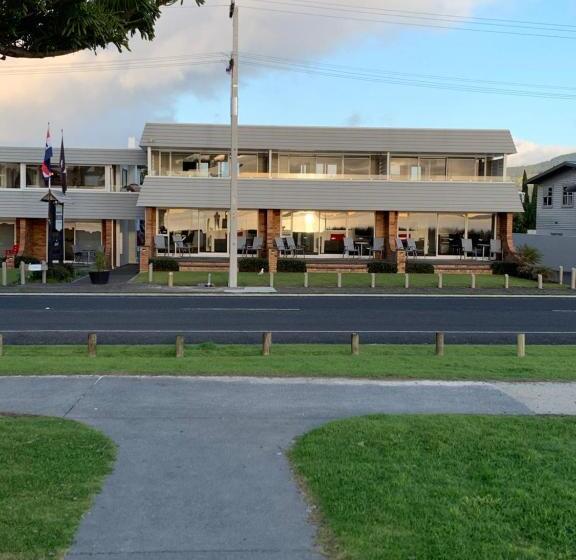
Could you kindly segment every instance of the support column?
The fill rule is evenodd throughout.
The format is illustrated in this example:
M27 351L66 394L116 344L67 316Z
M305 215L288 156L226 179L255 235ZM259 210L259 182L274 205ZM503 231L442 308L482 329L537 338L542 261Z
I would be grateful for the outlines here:
M388 211L384 213L384 227L385 249L385 257L389 260L395 260L397 255L396 244L396 239L398 235L398 211Z
M263 209L258 209L258 236L262 237L263 242L262 245L262 250L259 256L265 255L267 248L267 210Z
M277 272L278 252L276 248L274 240L281 235L281 214L280 210L267 210L266 219L266 252L269 263L269 271L273 273Z
M34 257L40 260L47 260L47 219L42 219L18 218L16 221L16 242L19 246L18 256L29 256Z
M150 259L155 256L155 249L154 238L157 229L156 224L156 208L147 207L145 210L145 242L140 251L140 271L145 273L148 269Z
M379 251L374 253L374 258L379 259L384 259L386 252L386 230L385 226L386 218L386 213L382 211L375 211L375 238L380 238L384 239L384 251Z
M513 223L514 213L499 213L497 217L498 225L498 236L501 241L502 249L502 259L508 261L512 261L515 259L516 251L513 238Z
M106 258L107 264L110 268L114 268L114 237L113 233L114 229L114 220L104 219L106 220L102 220L102 240L103 250Z

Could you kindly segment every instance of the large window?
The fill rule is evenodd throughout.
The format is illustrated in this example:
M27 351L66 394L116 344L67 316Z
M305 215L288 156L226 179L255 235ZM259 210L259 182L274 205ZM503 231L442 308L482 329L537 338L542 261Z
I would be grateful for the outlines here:
M15 163L8 163L4 164L0 163L0 188L20 188L20 165Z
M87 166L73 165L67 167L67 187L71 189L77 188L80 189L104 189L106 185L106 178L105 166ZM61 186L61 177L58 169L53 167L54 174L51 179L51 185L56 187ZM30 178L39 183L35 186L44 186L44 180L40 173Z
M390 160L390 176L391 180L400 181L420 181L420 172L419 161L417 157L392 157Z
M454 181L467 181L477 176L477 160L474 158L447 158L447 179Z
M548 208L553 207L553 187L548 187L544 189L543 194L543 207Z
M398 227L399 237L405 242L410 239L415 241L419 256L436 256L437 250L437 214L433 213L401 213L399 217L399 223Z
M572 208L574 205L574 193L569 191L569 187L563 187L563 195L562 206L565 207Z
M96 252L102 250L102 221L94 221L92 222L66 222L64 234L65 260L79 262L90 262L94 260Z
M446 178L446 158L420 158L421 178L424 181L444 181Z
M4 253L7 249L11 249L15 243L15 222L11 221L0 221L0 256L4 257Z

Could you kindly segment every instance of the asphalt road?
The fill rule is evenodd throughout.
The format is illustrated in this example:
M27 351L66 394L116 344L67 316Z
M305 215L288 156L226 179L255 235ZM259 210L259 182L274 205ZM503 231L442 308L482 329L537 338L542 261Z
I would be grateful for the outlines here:
M295 437L333 419L373 413L422 413L533 414L539 401L556 400L551 393L539 398L538 390L526 395L529 385L500 387L481 383L386 383L337 381L209 379L189 378L43 377L0 378L0 411L62 416L88 423L110 436L119 446L114 472L107 480L91 511L84 517L67 560L90 558L109 560L322 560L314 545L315 528L309 521L307 507L297 488L284 453ZM570 410L574 411L575 387L549 385L549 389L564 395L571 391Z
M359 332L364 342L422 343L431 341L435 331L447 332L447 342L484 343L512 343L517 332L526 332L530 343L576 343L576 298L516 297L483 298L479 297L441 297L271 296L152 296L11 295L0 297L0 332L8 343L84 343L87 332L96 332L103 343L172 343L176 334L184 334L188 342L258 342L263 331L273 331L275 342L347 342L351 332Z

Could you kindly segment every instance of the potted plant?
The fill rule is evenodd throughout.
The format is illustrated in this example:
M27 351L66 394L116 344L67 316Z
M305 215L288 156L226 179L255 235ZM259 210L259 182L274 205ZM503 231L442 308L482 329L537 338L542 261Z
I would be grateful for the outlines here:
M107 284L109 281L110 270L109 269L106 256L104 252L98 251L95 256L94 268L95 269L89 272L90 279L92 284Z

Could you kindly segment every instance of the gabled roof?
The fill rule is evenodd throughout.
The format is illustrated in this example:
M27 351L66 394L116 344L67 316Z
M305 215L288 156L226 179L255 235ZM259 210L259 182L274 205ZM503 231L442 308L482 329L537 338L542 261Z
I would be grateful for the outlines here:
M565 161L531 178L527 180L529 184L538 184L545 180L549 179L556 174L567 169L572 169L576 168L576 161Z

